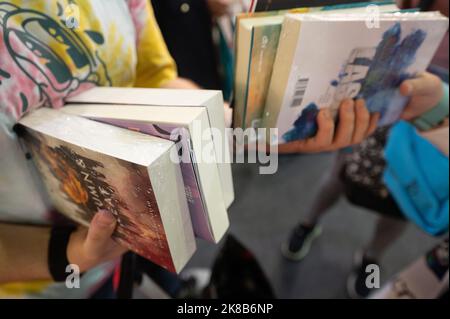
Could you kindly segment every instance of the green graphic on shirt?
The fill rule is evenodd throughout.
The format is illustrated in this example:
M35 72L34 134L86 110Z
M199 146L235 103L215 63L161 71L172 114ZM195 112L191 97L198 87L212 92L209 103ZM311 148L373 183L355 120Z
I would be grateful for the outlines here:
M59 21L39 11L19 7L7 2L0 2L0 28L3 32L3 42L9 54L15 63L21 70L38 87L41 101L47 105L52 106L52 98L65 96L78 89L82 83L96 85L111 86L112 84L105 64L99 56L97 51L92 52L81 36L82 30L67 28L62 11L62 6L58 3ZM97 32L88 30L83 32L97 47L105 43L103 36ZM65 48L64 54L48 45L57 41L58 49ZM23 93L21 98L25 110L28 106L28 101ZM0 77L7 78L6 71L1 71Z

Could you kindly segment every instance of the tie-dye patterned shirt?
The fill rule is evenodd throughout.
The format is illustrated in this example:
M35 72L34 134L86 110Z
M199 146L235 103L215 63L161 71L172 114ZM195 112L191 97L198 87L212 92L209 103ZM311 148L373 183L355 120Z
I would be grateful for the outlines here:
M0 97L0 111L5 111L17 118L31 107L43 105L58 107L63 105L64 98L93 86L125 86L158 87L168 80L174 78L176 73L174 63L168 52L155 21L148 0L39 0L20 0L4 1L0 0Z
M39 180L22 153L18 142L11 130L13 124L25 114L33 109L43 106L58 108L63 106L65 98L79 93L94 86L119 86L160 87L177 76L174 62L167 49L153 15L149 0L0 0L0 221L9 221L31 223L48 223L48 204L41 191ZM93 284L101 282L101 270L84 276L82 289L65 289L60 285L51 285L44 283L0 285L0 297L9 296L83 297L92 292Z

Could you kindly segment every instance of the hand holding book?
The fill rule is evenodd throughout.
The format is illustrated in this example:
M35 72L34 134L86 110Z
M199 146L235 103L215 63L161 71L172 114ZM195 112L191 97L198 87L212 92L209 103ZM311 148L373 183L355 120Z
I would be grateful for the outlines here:
M223 95L218 91L121 88L105 88L93 89L68 99L65 108L59 111L42 108L31 113L20 121L18 128L25 127L23 136L24 146L30 153L39 171L55 209L84 226L95 223L89 230L81 230L73 234L73 243L69 251L69 262L80 262L83 270L95 265L97 260L112 258L124 251L110 242L111 230L115 241L168 270L174 272L180 272L196 249L194 234L208 241L217 242L223 237L229 225L227 210L234 198L231 168L226 158L228 141L226 134L221 134L223 141L201 133L213 129L225 132ZM112 213L117 221L116 225L100 227L97 218L108 216L102 213L98 215L98 210L106 210ZM209 152L214 157L203 160L202 151L208 144L214 148ZM181 79L171 83L172 87L181 83Z
M99 211L94 217L89 227L90 228L81 227L71 235L67 248L67 257L69 262L80 267L80 271L84 272L97 266L105 262L114 260L122 255L128 250L114 241L111 237L116 227L117 222L112 214L106 211Z
M333 150L359 142L372 121L378 122L378 126L390 125L399 120L406 105L413 106L413 114L421 109L414 106L424 96L411 97L412 87L417 80L408 81L399 89L401 83L422 73L426 70L448 28L448 19L437 12L397 12L398 8L386 5L379 6L379 26L375 28L367 25L366 4L362 7L307 9L295 13L277 12L242 16L238 18L235 105L234 125L244 128L278 128L276 132L267 133L263 142L278 145L280 153L315 152ZM359 107L360 101L353 106L353 111L344 112L347 102L341 103L346 99L363 99L366 108ZM432 109L438 102L430 96L424 98ZM364 120L369 110L372 120ZM320 33L320 42L316 39ZM327 115L337 122L330 120Z
M336 123L329 109L323 109L319 111L317 118L318 131L315 136L307 139L295 141L279 145L278 148L279 153L312 153L330 151L334 151L352 145L358 144L364 139L373 133L377 126L379 118L379 113L370 114L363 99L355 100L347 99L342 102L339 109L339 121Z
M424 113L434 108L442 99L444 94L442 82L439 77L425 71L414 78L404 81L399 88L402 95L410 98L410 99L402 115L402 119L409 121L414 119L420 116Z
M333 151L348 146L358 144L376 129L379 116L378 112L371 115L367 109L364 100L344 100L341 104L339 112L339 120L336 125L328 109L322 109L317 116L318 131L315 137L304 140L300 140L279 145L279 153L295 153ZM434 108L442 99L444 94L443 90L442 81L436 76L428 72L424 72L411 79L403 81L399 88L401 96L409 97L409 101L401 116L402 119L409 121L413 120Z

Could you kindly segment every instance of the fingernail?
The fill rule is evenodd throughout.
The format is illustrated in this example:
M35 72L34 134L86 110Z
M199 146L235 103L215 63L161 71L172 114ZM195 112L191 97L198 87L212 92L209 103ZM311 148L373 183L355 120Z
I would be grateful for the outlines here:
M113 214L108 211L104 210L102 210L97 213L95 217L95 222L100 225L103 226L111 226L115 221Z

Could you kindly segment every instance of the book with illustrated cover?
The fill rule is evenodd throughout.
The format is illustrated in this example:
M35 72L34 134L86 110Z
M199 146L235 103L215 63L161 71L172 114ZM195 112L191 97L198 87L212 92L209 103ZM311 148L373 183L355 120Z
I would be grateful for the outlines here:
M172 160L177 156L175 146L173 142L71 115L58 110L42 108L24 117L19 123L25 128L24 141L42 178L54 207L61 213L86 227L96 212L103 209L110 211L117 220L117 227L113 235L117 242L166 269L173 272L180 272L197 248L194 237L179 164Z
M254 19L238 19L239 35L237 39L237 52L235 82L235 99L234 126L245 128L252 127L257 129L260 125L260 121L265 101L268 86L271 78L273 62L276 55L283 16L271 16Z
M382 2L367 2L342 5L335 5L323 7L301 8L286 10L243 14L237 17L236 46L235 99L234 126L245 129L250 127L255 128L260 127L278 46L282 23L286 14L291 13L310 13L331 14L336 12L343 13L365 13L368 6L377 3L379 12L390 12L397 11L398 7L391 1Z
M205 90L181 89L160 89L138 88L97 87L66 100L68 104L84 103L97 104L119 104L148 105L174 107L201 107L206 109L210 128L221 132L212 136L215 149L210 152L215 154L217 167L220 179L224 201L227 208L231 205L234 200L234 189L231 168L231 152L230 152L228 136L225 132L225 118L223 97L221 91Z
M189 107L140 105L102 104L68 104L62 111L98 121L170 140L176 143L177 151L181 159L180 164L184 182L185 191L189 207L195 235L200 238L215 243L219 242L224 235L229 225L227 212L222 194L220 178L215 159L208 160L201 157L209 151L208 147L214 144L210 135L202 133L210 129L207 111L204 107Z
M399 95L398 88L402 81L426 70L448 28L448 19L437 12L429 12L401 13L380 13L378 27L369 28L365 14L297 14L287 15L283 24L282 32L265 108L263 123L264 127L278 127L278 134L268 137L271 143L285 143L313 136L317 132L316 116L320 108L330 108L335 115L340 102L346 98L365 98L369 111L381 113L380 125L390 124L397 120L407 102L406 98Z

